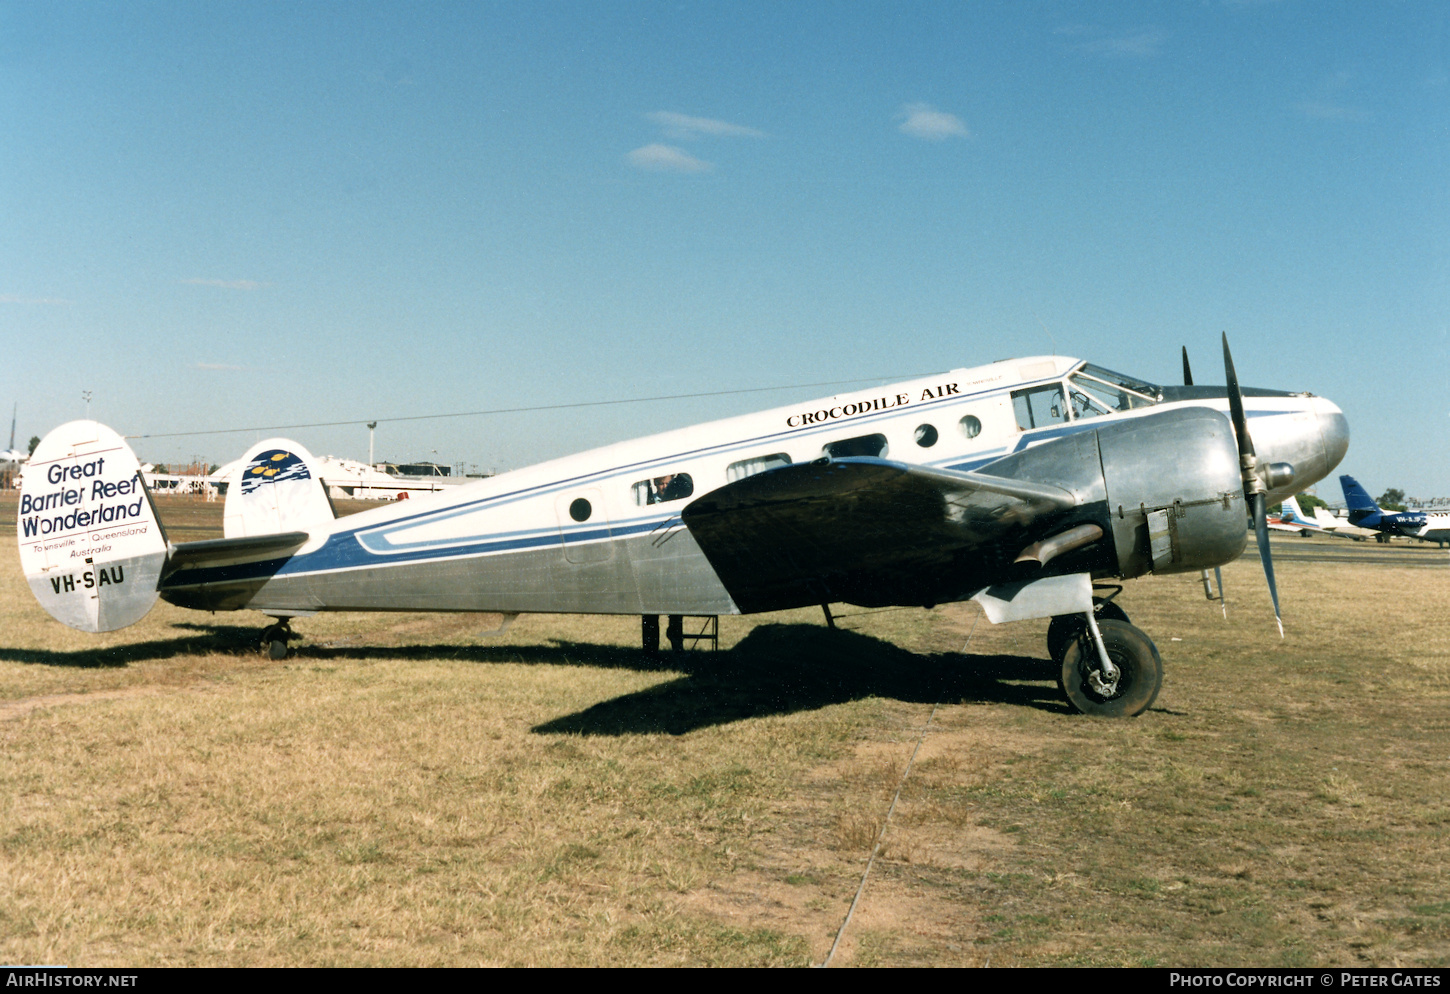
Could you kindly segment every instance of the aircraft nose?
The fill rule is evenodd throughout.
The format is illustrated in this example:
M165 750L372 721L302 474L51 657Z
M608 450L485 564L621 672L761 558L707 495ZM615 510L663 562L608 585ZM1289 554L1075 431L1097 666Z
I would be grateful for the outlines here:
M1349 439L1348 423L1341 410L1327 399L1310 396L1304 405L1279 417L1263 418L1253 426L1253 438L1260 464L1261 477L1267 485L1271 500L1280 499L1303 490L1327 476L1342 459L1347 450Z
M1336 405L1324 398L1315 398L1315 411L1320 428L1326 462L1325 473L1333 470L1339 463L1347 452L1350 436L1347 418Z

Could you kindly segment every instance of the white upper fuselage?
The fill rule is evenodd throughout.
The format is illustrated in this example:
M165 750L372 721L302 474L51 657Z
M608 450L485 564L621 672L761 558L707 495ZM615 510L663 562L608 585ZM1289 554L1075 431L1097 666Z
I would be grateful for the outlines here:
M312 540L282 569L283 573L326 572L446 558L508 553L563 543L566 549L649 533L665 538L680 525L679 511L693 499L771 465L819 460L834 443L856 442L833 455L870 455L927 467L974 470L1021 449L1116 419L1137 417L1174 406L1207 406L1227 413L1227 399L1213 398L1165 404L1134 399L1131 410L1097 410L1064 379L1082 366L1081 359L1044 356L1005 361L789 405L610 445L510 472L433 495L348 516L312 532ZM1275 437L1319 436L1316 419L1342 416L1330 401L1306 395L1247 398L1247 412L1261 461L1272 462ZM1309 478L1300 472L1280 496L1302 489L1325 473ZM1044 401L1053 385L1065 385L1061 408ZM356 545L336 541L345 535L356 539ZM326 544L327 554L311 556Z

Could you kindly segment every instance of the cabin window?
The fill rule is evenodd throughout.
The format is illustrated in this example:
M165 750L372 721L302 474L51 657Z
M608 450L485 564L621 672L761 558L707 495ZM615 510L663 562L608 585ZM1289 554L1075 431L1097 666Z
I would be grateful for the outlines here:
M939 435L937 429L932 425L928 423L920 425L916 428L914 436L916 443L919 447L927 448L931 447L938 441Z
M571 518L577 522L583 522L589 519L592 513L592 507L590 502L584 498L577 498L569 505L569 511Z
M735 462L728 466L726 472L727 482L734 482L762 472L792 464L788 454L782 453L776 453Z
M1046 386L1012 392L1014 412L1020 429L1028 430L1046 427L1067 422L1068 416L1061 384L1055 383Z
M824 455L833 459L853 457L867 457L884 458L889 450L885 434L873 433L873 434L844 439L826 444L822 450Z
M669 502L686 498L693 494L693 479L688 473L672 473L637 482L631 487L635 503L640 506Z
M975 438L982 432L982 424L979 418L969 414L960 419L959 426L967 439Z

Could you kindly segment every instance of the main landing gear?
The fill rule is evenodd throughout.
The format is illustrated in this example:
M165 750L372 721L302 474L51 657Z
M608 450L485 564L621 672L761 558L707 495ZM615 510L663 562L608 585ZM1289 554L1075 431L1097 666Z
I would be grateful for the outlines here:
M1127 614L1109 600L1094 597L1093 621L1090 626L1086 615L1066 615L1053 617L1047 636L1049 654L1059 666L1059 687L1072 705L1083 714L1116 717L1134 717L1151 706L1161 689L1163 663L1156 647L1146 634L1129 623Z

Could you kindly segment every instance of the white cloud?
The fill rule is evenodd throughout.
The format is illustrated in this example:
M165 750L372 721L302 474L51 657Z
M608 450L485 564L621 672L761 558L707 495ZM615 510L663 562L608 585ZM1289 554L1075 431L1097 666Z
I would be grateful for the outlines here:
M657 143L652 143L629 152L626 157L630 164L640 169L662 172L691 173L707 172L713 169L712 164L697 158L676 147Z
M721 137L766 137L765 133L756 129L719 120L692 116L668 111L656 111L645 114L646 118L663 128L669 136L678 140L688 140L702 136Z
M11 294L0 294L0 303L35 305L68 306L73 301L61 298L27 297Z
M1364 121L1369 118L1369 114L1358 107L1336 104L1324 101L1304 101L1296 105L1297 109L1306 116L1314 119L1325 120Z
M902 119L899 130L908 135L926 140L939 141L954 137L966 137L970 134L963 121L955 115L935 109L929 105L922 103L904 105L898 117Z
M1304 115L1312 119L1346 121L1366 121L1372 116L1353 100L1358 81L1356 74L1341 70L1328 75L1320 81L1317 96L1295 104L1295 108Z
M1101 30L1093 26L1079 25L1065 25L1055 30L1056 34L1080 37L1098 35L1073 46L1077 50L1100 56L1146 58L1157 56L1169 35L1167 31L1155 28L1144 29L1133 33L1113 36L1102 36Z
M250 280L231 280L196 278L192 278L181 281L186 284L217 287L221 288L251 291L262 287L266 284Z

